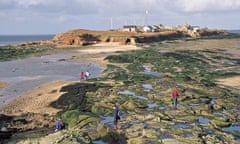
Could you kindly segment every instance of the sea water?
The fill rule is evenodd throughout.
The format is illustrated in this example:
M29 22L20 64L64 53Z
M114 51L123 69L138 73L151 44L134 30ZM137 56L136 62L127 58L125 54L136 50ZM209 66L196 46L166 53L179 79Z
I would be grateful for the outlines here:
M0 46L11 45L19 44L25 42L31 42L45 40L49 40L53 38L55 36L50 34L48 35L0 35Z

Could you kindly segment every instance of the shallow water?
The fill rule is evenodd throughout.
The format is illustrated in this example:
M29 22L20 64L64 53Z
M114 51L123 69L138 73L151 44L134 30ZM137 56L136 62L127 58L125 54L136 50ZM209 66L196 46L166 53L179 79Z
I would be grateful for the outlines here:
M153 88L151 84L143 84L142 86L144 89L144 91L149 92L152 90L153 90Z
M126 90L118 92L118 94L126 95L135 96L135 93L128 90Z
M198 117L198 122L201 124L209 124L209 121L211 121L207 118L205 118L201 116Z
M142 100L147 100L149 99L143 96L135 96L138 98Z
M17 96L21 95L23 93L41 85L48 82L56 80L71 81L79 81L79 73L82 71L90 71L92 78L99 77L103 69L99 65L92 63L76 63L72 62L62 61L64 59L70 58L72 54L57 54L55 55L50 55L38 57L34 57L16 60L10 61L0 62L0 81L4 81L8 83L8 86L4 89L0 91L0 105L8 102Z
M161 76L162 74L158 72L154 72L150 70L152 69L148 66L143 66L145 70L144 71L143 73L148 75L157 76Z
M185 133L184 136L189 138L193 136L193 134L191 133Z
M224 128L223 129L223 130L228 132L232 131L236 131L240 132L240 126L232 126Z
M178 128L187 129L191 128L191 126L186 124L177 123L172 127L174 128Z
M101 140L97 140L99 141L94 141L91 143L96 144L109 144Z
M219 112L214 112L213 114L223 117L225 119L229 118L224 114Z
M159 106L155 103L149 103L148 105L147 103L148 108L153 109L151 108L157 107Z
M191 103L193 104L189 104L189 106L195 107L204 105L200 103Z
M115 119L111 116L105 116L107 117L103 117L103 118L100 122L101 124L112 123L113 123L113 119Z
M160 138L161 140L170 138L174 138L173 137L170 133L164 133L164 134L160 136Z

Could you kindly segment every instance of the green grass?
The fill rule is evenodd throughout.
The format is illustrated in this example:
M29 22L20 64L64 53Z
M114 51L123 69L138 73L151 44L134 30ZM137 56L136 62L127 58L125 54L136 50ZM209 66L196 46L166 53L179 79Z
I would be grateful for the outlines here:
M5 61L15 59L23 58L31 55L38 54L53 50L54 48L50 46L12 46L8 45L10 46L1 46L0 49L1 53L0 51L0 61Z

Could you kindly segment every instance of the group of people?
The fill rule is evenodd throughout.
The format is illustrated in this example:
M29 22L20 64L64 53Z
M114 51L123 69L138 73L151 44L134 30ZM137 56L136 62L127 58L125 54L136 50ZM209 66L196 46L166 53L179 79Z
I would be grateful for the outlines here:
M121 114L122 115L120 108L119 110L119 104L117 103L115 103L113 109L113 120L114 128L117 129L118 127L118 122L121 118ZM174 89L171 94L172 98L172 100L173 108L176 109L178 101L179 93L177 89ZM63 120L62 121L61 117L59 117L56 123L56 127L55 131L57 131L61 130L65 128L65 124Z
M82 80L86 79L85 80L89 79L90 75L91 75L89 71L86 71L84 74L83 70L81 73L80 71L80 79Z
M117 129L118 127L118 122L121 118L121 112L119 108L119 104L117 102L115 105L114 103L113 112L113 120L114 128ZM173 107L175 109L177 108L179 93L177 89L176 87L175 90L174 88L171 94Z

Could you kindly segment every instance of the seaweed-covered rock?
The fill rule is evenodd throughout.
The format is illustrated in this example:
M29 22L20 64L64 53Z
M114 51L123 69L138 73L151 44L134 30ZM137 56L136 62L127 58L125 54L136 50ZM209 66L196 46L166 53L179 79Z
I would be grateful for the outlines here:
M65 144L71 142L71 144L80 144L78 143L85 144L91 144L92 142L91 138L88 135L88 133L76 130L72 131L62 130L64 131L59 131L57 132L41 138L35 138L31 139L23 140L17 143L22 144L55 144Z

